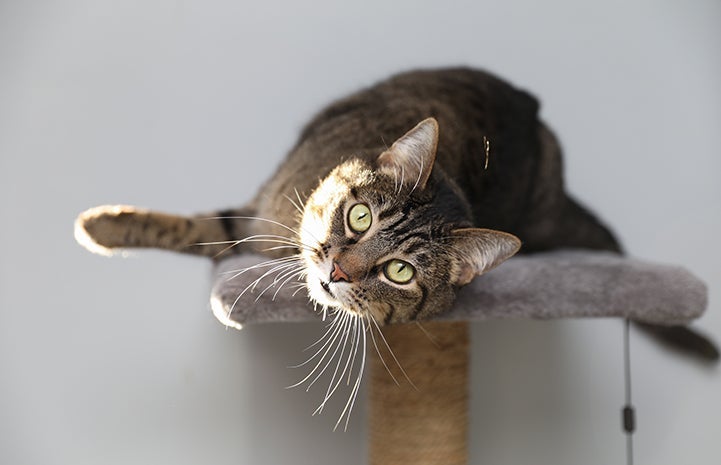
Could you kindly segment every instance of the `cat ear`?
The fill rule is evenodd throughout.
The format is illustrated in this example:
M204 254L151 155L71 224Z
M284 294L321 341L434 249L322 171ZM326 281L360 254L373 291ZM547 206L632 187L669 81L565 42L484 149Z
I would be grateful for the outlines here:
M462 286L469 283L475 276L480 275L494 268L515 254L520 248L521 242L515 235L490 229L470 228L452 230L451 236L453 241L452 253L457 256L457 268L451 277L455 285Z
M422 121L400 138L394 142L390 148L382 153L378 158L379 171L395 178L403 184L409 185L423 189L428 181L436 156L439 130L437 121L431 117Z

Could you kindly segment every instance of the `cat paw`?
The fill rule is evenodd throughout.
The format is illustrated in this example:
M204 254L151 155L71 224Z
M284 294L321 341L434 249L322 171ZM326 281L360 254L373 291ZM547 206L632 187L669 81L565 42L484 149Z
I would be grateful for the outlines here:
M126 245L126 235L133 220L142 211L134 207L122 205L106 205L89 209L83 212L77 217L74 227L74 235L77 242L91 252L107 256L111 256L118 252L118 249Z

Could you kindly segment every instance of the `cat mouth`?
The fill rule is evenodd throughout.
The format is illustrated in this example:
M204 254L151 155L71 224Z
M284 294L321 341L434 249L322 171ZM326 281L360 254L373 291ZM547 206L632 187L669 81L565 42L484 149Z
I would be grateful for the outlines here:
M330 296L335 299L336 298L332 291L331 291L329 283L321 280L320 283L323 290Z

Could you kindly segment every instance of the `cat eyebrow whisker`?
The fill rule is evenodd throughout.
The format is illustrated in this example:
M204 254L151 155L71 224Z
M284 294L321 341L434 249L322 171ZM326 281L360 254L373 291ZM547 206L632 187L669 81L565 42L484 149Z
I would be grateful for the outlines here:
M303 215L304 213L304 209L299 206L291 197L285 194L283 194L283 197L287 199L300 214Z
M302 207L305 212L305 204L302 200L297 188L293 187L295 188L293 189L297 199L298 199L298 204L302 206Z

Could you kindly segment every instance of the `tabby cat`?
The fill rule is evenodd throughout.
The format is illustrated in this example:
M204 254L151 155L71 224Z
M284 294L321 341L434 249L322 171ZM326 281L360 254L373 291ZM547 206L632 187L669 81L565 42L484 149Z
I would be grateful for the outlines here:
M460 287L519 252L532 252L564 247L622 252L618 242L604 225L563 190L561 151L555 136L538 117L539 104L535 98L484 71L462 68L408 72L391 78L334 103L313 118L274 175L246 206L186 218L123 206L102 206L82 213L76 223L76 237L86 247L101 254L128 247L155 247L217 258L244 252L258 252L297 265L296 277L305 282L310 298L321 305L368 317L381 324L423 320L450 308Z

